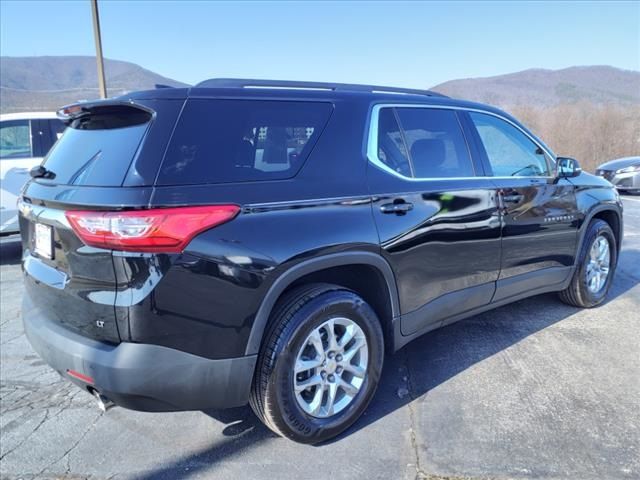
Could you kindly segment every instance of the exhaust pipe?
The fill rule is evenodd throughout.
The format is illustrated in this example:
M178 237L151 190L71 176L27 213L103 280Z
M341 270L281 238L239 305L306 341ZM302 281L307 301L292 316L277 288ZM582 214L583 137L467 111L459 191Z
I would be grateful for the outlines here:
M97 390L93 389L91 393L96 399L98 407L104 414L110 409L116 405L113 402L103 395L98 392Z

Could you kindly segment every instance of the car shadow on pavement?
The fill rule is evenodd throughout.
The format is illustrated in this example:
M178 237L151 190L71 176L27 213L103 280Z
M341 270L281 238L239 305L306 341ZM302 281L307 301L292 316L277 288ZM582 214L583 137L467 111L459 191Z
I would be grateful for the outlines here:
M534 334L573 315L581 310L561 303L556 294L545 294L520 301L442 328L415 340L393 355L387 356L380 385L370 405L364 414L352 427L336 438L319 446L335 442L353 434L410 403L463 371ZM261 443L276 440L276 436L257 419L248 406L225 410L206 411L205 414L226 425L222 432L224 438L205 449L185 456L149 472L139 478L145 479L168 478L184 479L198 476L215 464L233 457L237 458ZM612 301L638 284L640 280L623 272L614 282L607 303Z
M534 334L573 315L581 310L561 302L555 292L528 298L461 321L432 332L411 342L393 356L387 356L382 378L376 395L364 416L349 429L332 441L338 441L344 436L349 435L413 401L465 370ZM605 305L640 283L640 279L625 272L616 276ZM640 262L640 251L627 252L626 262L633 254Z
M561 303L555 294L545 294L508 305L437 330L415 340L396 353L385 358L385 365L379 387L371 403L362 417L350 428L340 436L320 446L339 441L343 438L352 435L419 398L460 373L532 335L577 313L579 309ZM231 458L237 458L259 445L276 440L278 437L262 424L248 406L225 410L212 410L202 412L226 426L222 429L222 438L217 438L208 446L141 474L135 478L148 479L169 478L182 479L202 476L213 466ZM640 251L633 249L625 249L620 257L625 266L617 275L607 300L607 304L640 283L640 277L629 266L640 264ZM21 245L19 241L4 239L0 244L0 264L5 265L19 265L21 257Z
M209 446L179 458L172 462L157 467L135 476L136 480L180 479L207 477L209 468L231 458L237 458L255 446L279 438L263 425L253 413L249 407L240 407L224 410L206 411L202 412L227 426L222 430L223 439L218 439Z

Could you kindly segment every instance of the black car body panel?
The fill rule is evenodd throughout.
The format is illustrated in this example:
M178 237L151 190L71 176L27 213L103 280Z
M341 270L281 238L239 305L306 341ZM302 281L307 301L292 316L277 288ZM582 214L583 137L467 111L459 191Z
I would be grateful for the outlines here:
M123 159L106 185L83 184L90 170L64 185L53 179L34 178L25 188L21 203L26 294L24 322L34 348L57 370L66 375L70 369L88 375L95 382L80 385L100 391L125 406L149 411L234 406L247 401L256 358L274 306L287 290L304 281L338 283L359 292L380 316L390 352L429 330L526 296L563 289L572 275L585 224L595 215L608 215L621 239L621 202L609 183L585 173L571 180L549 175L496 177L468 112L481 112L496 116L523 132L552 162L553 152L514 119L495 108L434 95L380 93L347 87L324 90L252 89L227 86L135 92L125 98L92 103L87 109L107 108L112 104L151 112L139 145L130 159ZM180 140L180 124L188 102L294 102L329 105L324 123L319 120L311 127L291 125L279 152L287 161L265 165L265 179L227 182L208 181L174 184L162 169L173 161L178 169L187 168L204 147ZM197 234L181 252L126 251L86 246L64 216L70 210L123 212L227 204L240 207L234 219ZM423 107L442 112L458 127L456 150L468 173L466 177L409 178L371 159L377 109L386 104L397 110ZM264 156L283 125L245 128L243 144ZM54 250L51 260L34 252L34 224L52 225ZM443 148L446 131L429 133L418 148ZM142 364L146 355L158 362L157 373L140 385L137 375L152 375ZM180 374L170 363L177 362L188 373L185 381L174 379L162 387L161 378ZM201 398L208 389L230 393L212 395L209 403ZM230 165L234 168L256 168L254 163ZM290 175L285 168L300 161ZM197 383L202 374L211 381ZM167 158L168 151L181 158Z
M623 205L619 195L617 191L611 187L610 183L599 177L583 172L580 176L571 180L575 187L576 191L576 202L578 214L578 249L580 248L585 228L596 215L605 216L612 225L613 232L620 232L616 237L619 249L622 243L623 221L622 211Z
M300 204L245 207L246 211L233 221L210 230L195 238L182 256L160 255L130 256L123 252L114 256L125 281L119 286L119 297L130 297L129 322L132 341L167 346L210 358L224 358L244 355L255 316L268 289L283 272L309 257L349 251L378 251L375 229L370 221L370 202L356 198Z
M516 294L523 288L517 285L529 282L528 274L548 269L553 279L564 280L575 260L577 237L577 212L574 185L563 179L556 183L547 180L522 178L497 180L496 182L505 193L505 197L510 196L514 198L513 202L504 204L502 215L502 257L500 278L495 299L500 300ZM540 287L549 282L543 277L539 279ZM548 248L549 244L555 245L553 249ZM533 287L529 284L527 288Z
M403 334L411 334L421 327L422 322L441 322L445 311L455 314L490 302L500 270L500 221L498 217L495 188L489 178L469 181L435 181L420 185L411 185L412 189L423 187L418 192L402 192L401 186L389 185L390 192L379 191L373 204L374 215L376 219L384 256L394 270L398 285L400 309L403 316L402 325ZM381 211L381 206L395 202L405 202L413 204L413 209L404 215L386 214ZM448 304L441 313L437 299L457 291L464 291L465 301L455 303L453 312Z
M34 349L63 376L83 388L87 388L86 381L73 376L70 372L81 372L92 379L92 383L97 387L101 395L123 407L147 411L176 411L241 406L246 403L256 360L256 355L218 360L211 360L177 350L150 344L139 344L128 342L113 344L97 341L58 325L50 321L50 316L27 297L23 304L24 314L30 319L25 322L25 332Z
M88 247L74 234L64 216L59 210L37 205L23 203L21 207L20 223L23 251L23 269L25 273L25 296L38 305L48 314L51 322L62 325L72 331L96 340L117 344L121 339L114 311L114 306L117 293L111 251ZM53 258L47 258L34 252L34 227L36 223L50 227L53 233L52 244ZM126 322L122 327L127 328Z

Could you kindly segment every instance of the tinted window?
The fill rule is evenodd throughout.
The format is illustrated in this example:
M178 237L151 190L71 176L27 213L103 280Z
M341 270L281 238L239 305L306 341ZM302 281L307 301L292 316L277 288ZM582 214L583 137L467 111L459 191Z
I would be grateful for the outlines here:
M405 176L409 177L413 176L410 163L408 157L406 146L399 127L394 109L390 108L381 109L379 116L378 135L378 158L386 165L393 170Z
M411 160L415 178L474 177L473 166L462 130L455 111L450 110L427 108L398 108L397 112Z
M30 126L29 120L9 120L0 123L0 158L12 159L15 158L28 158L33 156L32 152Z
M495 176L542 176L549 175L547 159L541 148L522 132L511 124L492 115L470 112L471 117L481 138L490 164Z
M55 174L55 178L49 182L60 184L95 186L117 186L121 185L141 143L143 137L148 127L151 114L133 107L102 107L72 122L59 140L52 148L44 161L44 165Z
M37 121L41 151L40 155L45 156L56 141L61 137L63 132L66 127L63 122L57 119L41 119Z
M61 137L66 127L62 121L55 119L48 120L50 135L54 143Z
M291 178L299 171L324 127L332 110L332 104L323 103L267 101L193 99L187 102L168 148L158 179L159 184L167 185L221 183Z

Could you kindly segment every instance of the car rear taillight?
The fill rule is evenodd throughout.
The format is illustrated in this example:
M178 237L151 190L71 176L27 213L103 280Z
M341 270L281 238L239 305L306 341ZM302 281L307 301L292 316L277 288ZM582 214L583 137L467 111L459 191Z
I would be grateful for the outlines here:
M239 207L235 205L217 205L211 206L185 207L114 212L94 211L67 211L65 214L76 234L89 246L125 251L177 253L182 252L188 243L199 233L233 219L239 213Z

